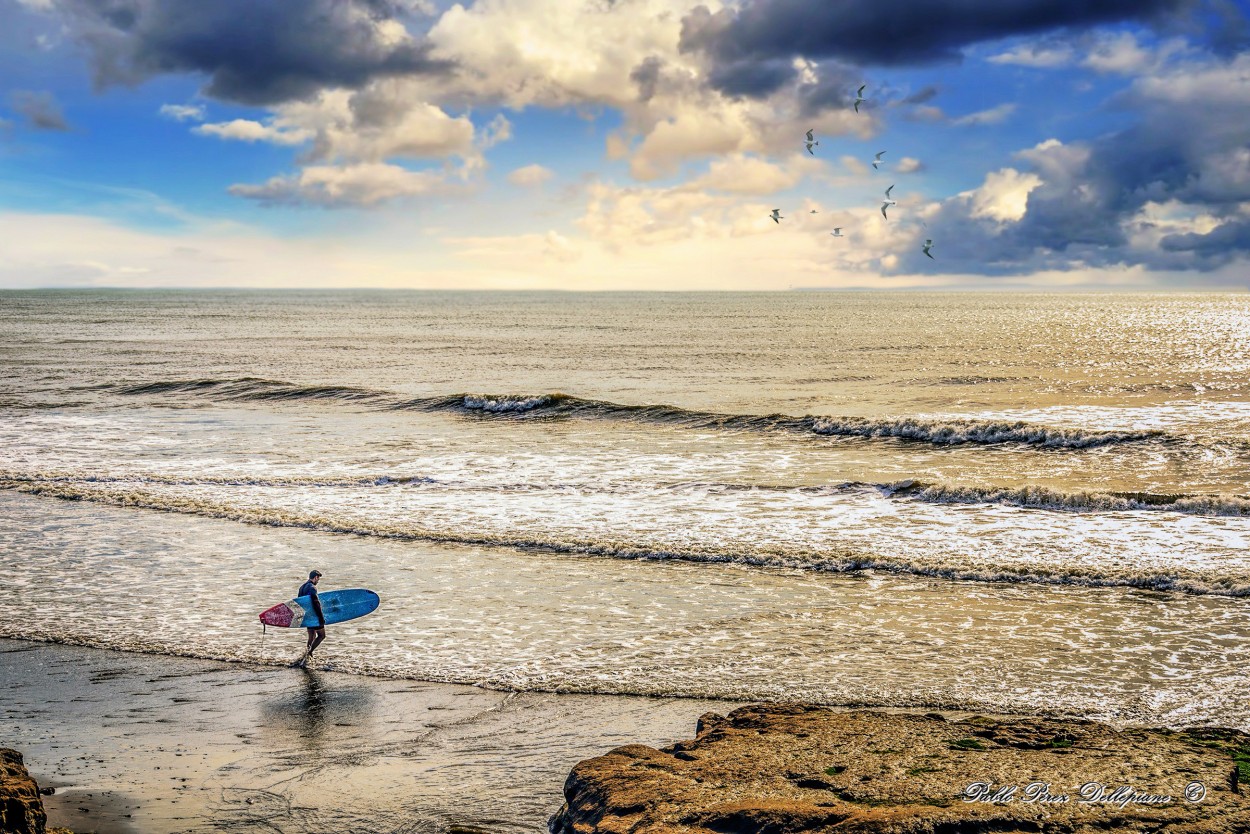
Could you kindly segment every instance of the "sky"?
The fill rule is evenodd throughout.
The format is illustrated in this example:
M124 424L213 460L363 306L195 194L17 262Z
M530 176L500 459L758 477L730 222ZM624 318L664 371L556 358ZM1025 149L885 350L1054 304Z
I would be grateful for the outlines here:
M462 289L661 290L921 289L925 288L1250 290L1250 1L1239 0L536 0L0 0L0 287L372 287Z

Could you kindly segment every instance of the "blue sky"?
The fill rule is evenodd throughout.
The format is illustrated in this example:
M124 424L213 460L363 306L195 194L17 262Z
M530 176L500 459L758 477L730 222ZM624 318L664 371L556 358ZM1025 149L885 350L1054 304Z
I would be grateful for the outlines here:
M785 289L797 287L1246 289L1250 284L1250 32L1245 4L1226 0L1002 0L995 2L859 0L825 3L772 0L719 4L670 0L490 0L462 5L421 0L0 0L0 286L342 286L601 289ZM867 100L857 114L851 104L861 83ZM807 128L820 140L810 154L803 145ZM897 204L879 211L888 185ZM885 149L880 171L868 164Z

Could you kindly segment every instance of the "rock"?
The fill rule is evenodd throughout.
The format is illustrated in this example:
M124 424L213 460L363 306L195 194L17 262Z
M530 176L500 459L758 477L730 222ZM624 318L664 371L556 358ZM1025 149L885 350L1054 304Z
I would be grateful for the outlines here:
M565 785L565 804L548 824L552 834L951 834L966 832L1042 832L1060 834L1147 830L1180 834L1250 832L1250 797L1237 788L1250 777L1250 736L1233 730L1117 730L1095 722L1041 718L967 718L858 711L844 712L804 705L764 705L739 708L725 717L710 713L699 718L697 737L661 750L631 744L574 766Z
M29 776L20 753L9 748L0 748L0 831L16 834L46 834L46 815L40 798L37 783Z

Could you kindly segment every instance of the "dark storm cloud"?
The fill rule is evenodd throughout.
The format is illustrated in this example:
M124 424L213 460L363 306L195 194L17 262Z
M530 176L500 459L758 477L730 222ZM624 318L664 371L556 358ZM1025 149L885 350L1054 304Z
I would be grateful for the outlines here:
M712 87L727 95L737 98L764 99L780 88L790 83L797 76L797 71L790 60L747 60L719 64L711 69L708 80Z
M911 0L844 0L818 4L807 0L755 0L738 9L728 8L714 13L700 5L683 20L681 43L682 51L703 51L719 66L784 59L799 55L812 59L832 58L861 65L916 65L958 59L961 49L977 42L1062 29L1075 29L1127 20L1150 20L1192 5L1191 0L931 0L922 4Z
M383 0L92 0L54 0L69 30L91 51L97 84L134 83L162 73L192 72L208 75L207 95L257 106L300 98L328 86L358 87L377 76L450 72L450 65L430 59L428 46L413 38L396 42L379 34L376 24L401 18L404 6Z
M1021 169L1036 174L1043 183L1029 193L1024 217L1007 223L976 215L974 201L963 196L947 200L938 214L929 220L926 234L941 242L943 269L1000 275L1124 264L1158 270L1210 271L1250 254L1250 225L1237 210L1250 196L1250 98L1243 103L1231 102L1214 111L1211 122L1178 120L1169 112L1147 112L1141 124L1083 145L1051 146L1023 152ZM1208 233L1166 234L1156 246L1141 247L1132 241L1133 232L1149 232L1155 224L1141 214L1148 203L1185 206L1216 217L1220 224ZM920 269L926 259L910 251L901 259L900 270Z
M1242 220L1229 220L1206 234L1191 233L1165 236L1160 244L1164 252L1190 254L1208 268L1214 268L1229 263L1240 253L1250 252L1250 221Z
M69 131L70 127L63 115L59 105L51 93L45 92L17 91L10 96L11 107L14 111L24 117L29 125L38 130L61 131Z

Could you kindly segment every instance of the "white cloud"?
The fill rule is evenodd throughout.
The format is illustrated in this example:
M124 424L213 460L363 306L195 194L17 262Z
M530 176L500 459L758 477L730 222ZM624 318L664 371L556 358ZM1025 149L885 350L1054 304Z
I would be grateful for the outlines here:
M1188 43L1180 38L1169 39L1154 46L1144 46L1132 32L1102 35L1087 49L1081 65L1099 72L1124 75L1138 75L1160 71L1164 65L1176 58L1192 51Z
M445 93L481 103L501 103L516 110L529 106L560 107L592 102L624 107L636 100L637 86L628 79L635 68L651 55L676 56L681 16L693 3L646 0L611 4L596 0L481 0L467 8L457 3L447 10L427 33L436 57L456 61L463 69Z
M924 170L925 166L920 160L910 157L904 157L899 162L895 169L899 173L905 174L918 172Z
M177 121L202 121L205 117L205 111L202 106L192 105L165 104L160 107L159 114L162 116L173 119Z
M1130 239L1129 246L1138 252L1153 252L1158 250L1162 239L1168 235L1183 234L1208 234L1220 226L1223 220L1203 208L1172 200L1165 203L1147 202L1137 214L1125 224Z
M1213 62L1196 61L1179 63L1162 72L1135 80L1131 89L1131 96L1141 102L1185 107L1185 118L1209 117L1208 108L1215 107L1239 110L1250 109L1250 54L1243 53L1229 61ZM1225 112L1219 114L1226 121L1231 114Z
M974 126L999 124L1007 119L1017 108L1016 103L1003 103L992 108L972 113L952 120L952 124L960 126Z
M1055 68L1070 65L1076 56L1069 46L1057 46L1034 43L1019 45L1005 52L986 58L989 63L1024 66L1034 68Z
M1017 152L1013 155L1030 163L1041 173L1044 182L1051 186L1061 188L1072 183L1074 173L1083 169L1092 153L1087 145L1075 143L1065 144L1053 138L1044 141L1029 149Z
M961 197L969 198L971 202L971 216L975 218L988 218L1001 222L1019 221L1026 213L1028 194L1043 183L1035 174L1019 172L1011 167L988 173L983 185L973 191L961 193Z
M755 143L748 140L752 134L750 127L738 120L739 113L704 111L691 108L686 111L654 124L634 151L630 166L631 173L637 180L648 181L672 175L683 160L708 155L717 155L753 150Z
M252 120L236 119L225 123L207 123L196 126L191 130L196 134L215 137L223 139L249 142L265 142L281 145L298 145L308 142L313 136L312 132L304 129L284 127L273 124L263 124Z
M801 147L802 131L811 127L824 136L853 134L865 139L880 127L875 116L838 109L809 120L793 86L763 101L728 98L708 88L702 54L679 51L682 19L699 0L633 0L613 3L602 0L481 0L468 8L455 4L427 33L436 57L455 61L461 70L451 78L430 80L424 87L428 100L443 104L482 104L514 108L609 107L621 111L624 126L608 138L607 157L630 158L632 176L645 182L675 173L683 162L732 153L772 153L777 147ZM820 79L818 66L802 60L795 65L800 79L814 83Z
M467 116L451 117L439 107L421 99L419 82L411 79L387 79L371 83L361 91L327 90L311 101L284 104L277 108L276 126L310 132L314 137L310 159L322 162L378 162L394 158L444 158L456 155L466 158L478 154L473 145L475 128ZM506 132L504 125L496 125L496 131Z
M1135 75L1157 72L1166 64L1180 56L1195 53L1193 48L1184 38L1171 38L1155 43L1144 43L1136 32L1094 32L1079 39L1075 47L1067 43L1043 42L1018 45L1007 51L987 58L989 63L1022 66L1043 69L1053 69L1078 65L1101 73Z
M482 131L482 137L479 143L479 147L484 150L512 139L511 122L502 114L498 114Z
M554 176L554 172L540 164L532 164L512 171L507 177L508 181L514 185L527 188L534 188L542 185Z
M195 133L245 141L293 145L310 143L311 147L301 161L306 165L296 174L275 176L263 184L237 184L228 189L232 194L270 204L308 204L326 207L371 206L392 200L429 193L443 188L451 176L470 181L486 166L481 151L511 137L511 123L499 114L478 134L468 116L453 116L420 98L417 82L407 78L375 81L359 91L325 90L312 99L279 105L268 123L240 119L218 124L203 124L193 129ZM443 171L413 172L390 161L398 158L448 160L453 156L461 160L457 168L448 164Z
M827 166L821 160L796 154L781 164L773 163L755 156L734 154L727 157L713 160L706 174L688 183L685 189L704 189L744 195L767 195L793 188L807 177L824 170Z
M313 205L325 207L370 206L401 198L426 194L440 190L447 182L442 174L426 171L414 172L395 165L380 163L359 163L345 166L307 166L294 175L275 177L260 185L237 184L229 188L230 193L268 204Z

